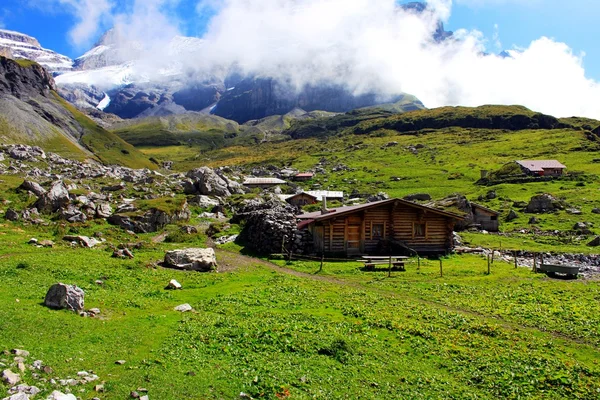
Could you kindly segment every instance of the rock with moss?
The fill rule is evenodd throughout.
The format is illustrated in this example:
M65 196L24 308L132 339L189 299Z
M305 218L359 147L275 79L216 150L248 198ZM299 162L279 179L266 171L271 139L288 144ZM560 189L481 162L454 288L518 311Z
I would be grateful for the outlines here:
M111 215L107 220L111 224L119 226L124 229L138 233L146 233L155 232L167 225L174 224L183 221L189 221L191 216L191 212L185 199L160 198L158 199L139 201L126 208L119 207L115 214Z
M533 196L525 209L526 213L547 213L562 209L564 209L564 204L553 196L549 194L545 193L546 194L537 195Z
M78 312L84 310L84 302L85 292L80 288L73 285L67 285L62 283L58 283L50 287L45 297L44 305L50 308L59 309L66 309Z
M52 213L55 212L69 204L70 198L68 190L65 184L61 181L55 181L52 185L49 191L40 196L34 205L35 208L40 212Z

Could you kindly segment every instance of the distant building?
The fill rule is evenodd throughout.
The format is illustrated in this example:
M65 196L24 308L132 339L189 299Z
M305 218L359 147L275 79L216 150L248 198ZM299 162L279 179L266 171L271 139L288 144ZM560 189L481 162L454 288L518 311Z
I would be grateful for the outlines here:
M498 232L499 228L499 218L500 213L491 209L485 207L481 205L471 202L471 207L473 214L473 223L480 226L482 230L483 229L490 232Z
M342 191L330 191L320 190L317 190L313 191L308 191L304 192L312 196L316 197L319 202L323 201L323 197L326 197L328 201L329 200L336 200L343 201L344 197L344 192Z
M249 188L267 188L288 183L286 181L276 178L247 178L243 183L243 185Z
M294 176L294 181L306 181L311 179L315 176L314 175L313 173L299 173Z
M299 193L292 195L280 195L279 197L283 200L292 205L301 207L307 205L314 204L318 202L317 198L314 196L304 192Z
M564 173L564 171L567 167L556 160L521 160L516 162L521 168L523 172L529 175L540 176L562 176Z

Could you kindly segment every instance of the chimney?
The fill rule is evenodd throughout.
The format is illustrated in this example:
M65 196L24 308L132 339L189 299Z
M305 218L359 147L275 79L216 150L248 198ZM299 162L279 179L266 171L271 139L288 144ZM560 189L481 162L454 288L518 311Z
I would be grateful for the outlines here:
M327 200L326 196L324 196L322 197L322 201L321 214L323 215L328 213L327 206Z

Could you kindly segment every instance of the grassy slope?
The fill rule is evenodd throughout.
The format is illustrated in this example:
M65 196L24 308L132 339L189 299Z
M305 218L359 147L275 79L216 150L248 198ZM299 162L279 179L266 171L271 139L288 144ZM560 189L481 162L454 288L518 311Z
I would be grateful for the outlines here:
M57 102L70 112L79 125L83 128L84 132L80 142L103 162L107 164L118 164L132 168L156 168L156 166L151 162L140 152L131 145L127 143L113 133L107 131L95 123L85 115L79 111L72 105L53 92L53 94Z
M172 158L181 157L180 167L191 168L205 163L212 166L231 165L249 166L262 164L287 165L303 170L315 168L324 157L326 174L318 174L306 187L318 183L324 188L372 194L383 191L396 198L415 193L429 193L435 200L456 192L465 194L472 201L494 189L499 197L490 201L481 201L484 205L502 212L501 230L509 232L532 228L528 223L531 215L518 212L520 218L507 223L503 220L516 201L527 201L535 194L550 193L565 200L569 204L582 210L583 216L571 215L564 211L536 216L541 221L535 226L540 229L570 231L576 222L585 221L592 224L592 231L600 235L600 216L590 211L600 206L600 197L597 189L600 172L600 149L598 144L588 139L585 131L575 128L569 129L512 131L488 129L445 128L408 134L389 130L378 130L366 135L343 134L324 139L306 139L273 144L266 143L251 147L236 146L199 154L190 148L170 148L167 153ZM490 187L474 185L480 177L480 170L495 170L516 159L557 159L567 165L569 173L581 175L575 180L520 184L506 184ZM566 234L561 239L536 235L515 235L511 238L498 238L498 236L466 235L474 244L517 249L596 252L585 245L591 236L579 238L574 234ZM350 171L332 172L331 168L338 164L349 166ZM167 156L161 149L153 149L148 152L158 158ZM531 112L525 109L509 107L506 115L516 112ZM417 145L425 146L415 154L408 147ZM398 142L395 147L384 147L391 142Z
M148 234L137 238L147 243L134 260L112 260L109 249L72 249L54 228L29 228L6 222L0 226L3 239L0 245L0 349L25 348L55 371L50 377L74 376L78 371L93 369L106 383L103 398L124 398L138 387L148 388L151 399L208 399L233 398L243 392L270 400L288 394L293 398L375 398L591 398L599 387L600 327L597 284L557 281L503 264L495 264L491 277L484 275L484 260L473 256L446 258L444 278L438 277L438 263L424 261L420 272L411 264L406 273L362 272L356 263L326 263L322 280L312 280L317 264L297 262L290 266L311 275L298 277L277 273L253 261L220 251L219 263L237 266L236 270L216 275L148 268L148 263L162 259L163 251L182 244L150 244ZM86 307L102 309L101 319L82 318L69 312L48 310L40 304L48 287L58 281L78 285L86 291ZM102 231L111 243L119 237L116 228L91 222L76 229L79 234ZM39 249L23 244L32 236L57 240L55 249ZM85 400L96 396L94 383L72 389ZM195 315L173 312L173 306L188 302L198 311ZM184 290L171 292L162 289L173 277L184 285ZM117 358L128 361L124 366L114 365ZM39 384L47 394L52 387ZM27 371L25 381L34 382ZM99 278L105 282L101 286L94 283Z

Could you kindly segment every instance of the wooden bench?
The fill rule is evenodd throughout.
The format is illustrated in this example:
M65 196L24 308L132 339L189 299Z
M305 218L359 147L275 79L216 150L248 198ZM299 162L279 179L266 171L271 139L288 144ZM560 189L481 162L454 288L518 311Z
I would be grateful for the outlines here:
M542 264L538 267L538 271L541 272L546 273L547 276L551 277L556 276L556 273L563 274L568 278L577 278L579 271L579 267L575 266L556 265L548 264Z
M402 256L363 256L361 260L356 260L364 263L364 267L367 269L374 269L378 265L386 266L405 271L405 260L410 257Z

